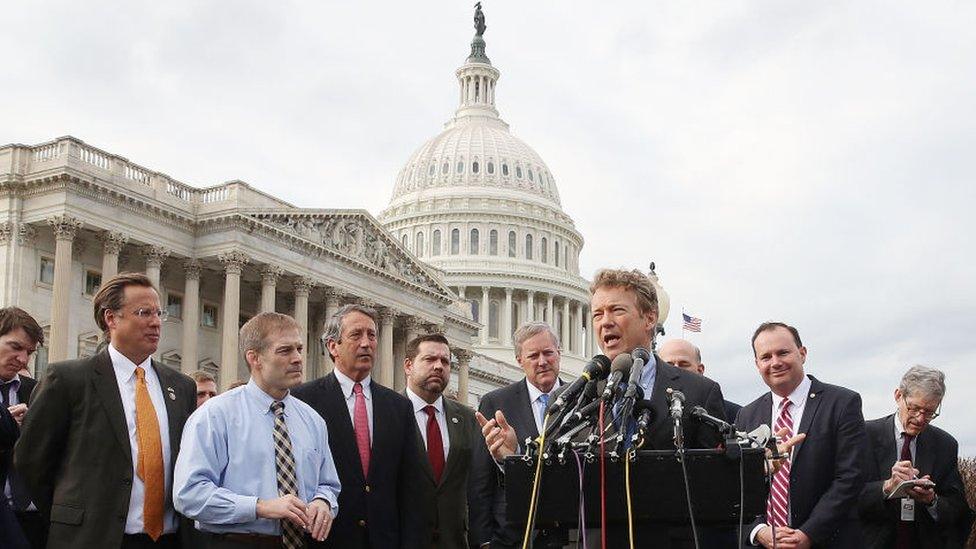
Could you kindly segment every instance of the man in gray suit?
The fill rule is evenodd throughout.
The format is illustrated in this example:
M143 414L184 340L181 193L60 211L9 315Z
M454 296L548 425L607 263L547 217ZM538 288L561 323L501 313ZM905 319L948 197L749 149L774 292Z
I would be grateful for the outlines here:
M423 545L433 549L468 549L468 484L473 450L477 444L484 444L473 410L460 403L443 397L443 392L449 384L451 353L448 340L440 334L421 335L408 342L404 364L407 386L405 393L411 402L419 431L418 447L423 454L420 460L423 473L420 493L417 499L424 507L424 518L426 529Z
M195 408L195 383L189 378L151 359L157 348L166 314L160 307L159 295L148 278L140 273L122 273L106 281L93 299L96 324L102 329L109 344L95 357L53 363L33 394L15 452L15 462L39 511L50 520L48 549L73 548L180 548L177 535L178 519L172 504L172 476L184 423Z

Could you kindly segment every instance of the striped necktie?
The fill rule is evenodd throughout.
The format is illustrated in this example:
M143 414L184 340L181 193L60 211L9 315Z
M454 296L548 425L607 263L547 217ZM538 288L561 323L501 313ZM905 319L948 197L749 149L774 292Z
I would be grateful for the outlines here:
M292 448L284 416L284 403L280 401L274 401L270 408L275 417L273 436L275 452L276 477L279 496L291 494L298 496L296 471ZM304 547L303 534L300 528L286 519L281 519L282 531L282 541L284 549L297 549Z
M782 465L774 475L770 489L767 507L767 523L774 527L789 526L790 466L790 459L783 461ZM780 413L775 423L773 431L775 433L785 428L787 432L785 436L787 439L793 436L793 420L790 410L792 403L788 398L784 398L780 404Z

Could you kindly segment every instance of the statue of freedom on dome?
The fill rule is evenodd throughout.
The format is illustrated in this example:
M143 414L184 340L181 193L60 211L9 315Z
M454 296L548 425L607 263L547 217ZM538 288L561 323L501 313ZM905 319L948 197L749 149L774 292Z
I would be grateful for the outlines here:
M485 21L485 17L482 10L481 2L477 2L475 5L476 10L475 11L474 20L476 32L476 36L483 36L486 29Z

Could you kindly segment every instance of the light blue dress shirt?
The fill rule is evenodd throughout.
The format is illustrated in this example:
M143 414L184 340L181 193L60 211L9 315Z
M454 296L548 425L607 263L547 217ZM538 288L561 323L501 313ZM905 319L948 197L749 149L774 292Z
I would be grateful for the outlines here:
M212 398L191 415L185 425L174 474L174 500L177 511L194 520L200 530L216 533L246 533L281 535L280 520L256 518L257 499L268 500L278 498L273 433L275 417L270 408L274 399L258 387L252 378L248 384ZM320 498L330 503L333 516L338 514L338 497L341 487L329 446L326 423L310 406L288 394L283 400L285 421L293 451L300 499L306 502Z

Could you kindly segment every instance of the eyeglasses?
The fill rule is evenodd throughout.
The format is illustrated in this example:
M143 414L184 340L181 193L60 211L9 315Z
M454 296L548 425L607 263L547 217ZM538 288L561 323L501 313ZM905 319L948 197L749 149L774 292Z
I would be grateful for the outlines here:
M934 420L935 418L939 417L941 408L941 401L936 411L929 411L924 408L915 406L908 403L907 398L902 394L902 400L904 401L907 412L909 416L920 417L928 421Z
M167 321L169 311L161 309L144 308L140 308L132 312L133 315L143 320L148 320L154 317L158 317L161 322ZM122 316L121 310L115 314Z

